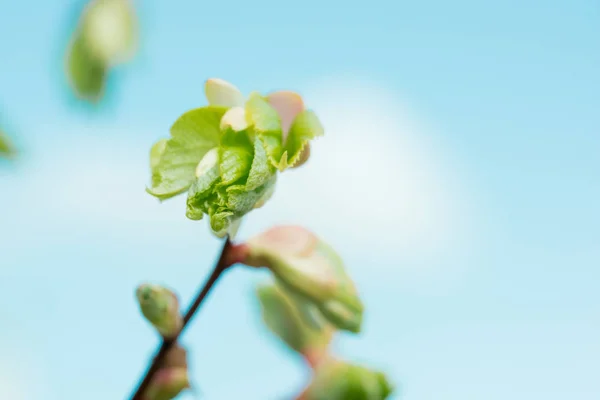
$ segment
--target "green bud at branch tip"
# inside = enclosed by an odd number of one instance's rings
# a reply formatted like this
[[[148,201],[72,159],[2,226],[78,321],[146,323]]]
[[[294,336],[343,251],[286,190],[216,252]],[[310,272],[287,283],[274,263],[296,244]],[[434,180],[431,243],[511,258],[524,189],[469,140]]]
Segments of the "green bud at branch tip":
[[[177,335],[183,326],[183,320],[179,308],[179,302],[177,296],[169,289],[158,285],[150,284],[140,284],[136,290],[136,296],[142,314],[159,333],[163,337],[168,339]]]

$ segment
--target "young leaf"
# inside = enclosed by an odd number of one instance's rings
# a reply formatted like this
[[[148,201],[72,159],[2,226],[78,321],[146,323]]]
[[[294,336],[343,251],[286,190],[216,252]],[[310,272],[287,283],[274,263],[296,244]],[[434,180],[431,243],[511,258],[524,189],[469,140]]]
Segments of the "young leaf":
[[[329,322],[339,329],[357,333],[361,330],[363,306],[358,296],[355,286],[345,271],[342,260],[336,252],[328,245],[306,229],[295,226],[280,226],[271,229],[248,240],[247,244],[249,251],[248,256],[244,263],[251,266],[269,268],[285,289],[295,293],[313,304]]]
[[[100,100],[103,95],[104,91],[107,73],[107,69],[106,65],[92,54],[86,46],[85,41],[81,33],[76,33],[68,49],[66,60],[66,71],[69,82],[76,95],[82,99],[92,102],[96,102]]]
[[[285,142],[288,133],[293,122],[300,113],[305,110],[304,102],[301,96],[297,93],[290,91],[279,91],[268,94],[266,98],[268,102],[277,112],[281,120],[283,135],[283,141]]]
[[[282,129],[280,116],[274,108],[269,104],[267,100],[257,93],[252,93],[246,103],[246,117],[255,135],[261,139],[265,148],[267,156],[273,165],[277,166],[282,154]]]
[[[230,130],[223,134],[219,150],[220,164],[221,186],[228,186],[248,176],[253,160],[253,155],[254,149],[245,132],[237,132]]]
[[[189,111],[182,115],[171,127],[171,137],[167,141],[159,158],[153,162],[151,187],[147,188],[147,192],[156,197],[163,200],[173,197],[186,191],[196,179],[195,171],[199,163],[207,152],[211,149],[218,146],[220,135],[220,121],[226,111],[224,107],[207,106]]]
[[[306,315],[302,309],[312,306],[301,299],[293,298],[277,284],[264,286],[257,287],[257,296],[260,302],[262,315],[264,322],[271,331],[292,349],[303,355],[325,351],[331,339],[333,331],[329,325],[322,325],[319,330],[310,325],[303,317]]]
[[[315,113],[309,110],[305,110],[298,115],[292,124],[286,140],[284,150],[287,156],[283,165],[293,167],[300,161],[302,157],[308,157],[308,154],[302,154],[311,139],[324,135],[324,130],[318,118]]]

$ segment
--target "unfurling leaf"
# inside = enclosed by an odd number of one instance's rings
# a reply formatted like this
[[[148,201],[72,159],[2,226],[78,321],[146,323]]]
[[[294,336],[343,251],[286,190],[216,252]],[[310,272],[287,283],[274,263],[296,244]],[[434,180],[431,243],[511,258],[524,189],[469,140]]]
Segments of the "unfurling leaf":
[[[357,333],[361,330],[363,306],[358,296],[356,288],[346,272],[342,261],[338,254],[328,245],[306,229],[295,226],[280,226],[271,229],[248,240],[248,255],[244,263],[253,267],[268,267],[284,288],[312,303],[329,322],[337,328]]]
[[[305,400],[385,400],[391,395],[394,389],[385,375],[381,372],[371,370],[362,366],[350,364],[340,361],[332,359],[318,366],[315,372],[313,381],[300,399]]]
[[[177,296],[170,290],[161,286],[149,284],[141,284],[136,290],[136,295],[141,311],[144,316],[157,330],[164,338],[171,338],[178,334],[182,326],[182,319],[179,308],[179,302]]]
[[[187,354],[186,350],[176,343],[169,351],[159,366],[158,370],[154,375],[149,386],[144,395],[144,400],[172,400],[185,390],[191,387],[188,374],[187,361]]]
[[[281,171],[300,164],[308,158],[308,141],[322,133],[322,129],[313,113],[305,110],[301,97],[293,92],[276,92],[266,97],[254,92],[246,100],[240,90],[228,82],[214,78],[206,82],[205,95],[211,105],[187,112],[177,120],[171,129],[171,138],[155,144],[151,151],[150,162],[152,174],[152,183],[147,192],[163,201],[187,191],[186,215],[189,219],[199,220],[208,215],[211,229],[218,238],[233,233],[243,217],[252,210],[262,206],[272,197],[277,177],[277,168]]]
[[[320,321],[317,325],[307,318],[314,306],[302,299],[295,298],[291,296],[277,284],[261,286],[257,289],[257,296],[260,302],[263,320],[269,329],[293,350],[305,356],[325,352],[333,334],[333,330],[331,326]],[[321,318],[318,314],[315,318]]]
[[[103,97],[108,72],[113,66],[128,61],[135,52],[137,41],[137,23],[134,11],[129,0],[92,0],[85,8],[70,41],[66,56],[66,72],[69,83],[77,96],[81,99],[96,103]]]
[[[171,137],[165,143],[160,145],[165,147],[160,152],[156,151],[151,161],[152,183],[147,192],[156,197],[163,200],[173,197],[186,191],[196,179],[196,168],[202,159],[208,151],[218,146],[220,134],[219,123],[227,109],[223,107],[217,107],[209,106],[189,111],[182,115],[171,127]]]
[[[67,74],[71,85],[76,94],[81,98],[92,102],[96,102],[103,96],[106,81],[107,67],[91,53],[89,49],[86,47],[85,42],[81,34],[76,34],[72,41],[68,50],[67,59]]]

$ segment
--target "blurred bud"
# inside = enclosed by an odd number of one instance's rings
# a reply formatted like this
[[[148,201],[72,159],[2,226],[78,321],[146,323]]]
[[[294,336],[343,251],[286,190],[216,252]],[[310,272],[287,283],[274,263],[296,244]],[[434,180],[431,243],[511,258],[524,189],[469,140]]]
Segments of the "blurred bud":
[[[308,318],[310,310],[314,309],[314,305],[303,300],[291,297],[279,284],[261,286],[257,290],[257,296],[260,302],[263,320],[268,328],[280,339],[292,349],[299,353],[311,364],[315,364],[325,355],[333,333],[332,326],[322,323],[316,324]],[[313,318],[323,318],[319,315]]]
[[[330,359],[326,362],[318,366],[315,372],[314,377],[312,382],[299,399],[303,400],[385,400],[390,396],[394,389],[385,375],[381,372],[371,370],[364,367]]]
[[[329,246],[309,231],[301,227],[293,226],[280,226],[271,229],[250,239],[247,243],[248,249],[248,255],[244,263],[251,266],[269,268],[285,289],[290,291],[312,303],[329,322],[339,329],[347,330],[357,334],[361,329],[363,306],[358,296],[355,286],[345,271],[343,263],[338,254]]]
[[[169,400],[173,399],[186,389],[191,387],[188,374],[187,363],[187,353],[185,349],[176,343],[169,351],[161,363],[158,370],[154,375],[145,395],[144,400]]]
[[[89,5],[84,17],[82,28],[86,43],[93,54],[107,65],[114,65],[129,60],[134,53],[137,42],[137,21],[133,7],[128,0],[93,0]]]
[[[149,386],[146,393],[145,400],[171,400],[178,396],[183,390],[190,388],[190,384],[187,369],[185,368],[164,368],[157,371],[154,376],[152,381]]]
[[[245,100],[243,95],[237,87],[230,83],[224,80],[216,78],[211,78],[206,81],[205,86],[205,95],[210,105],[214,106],[235,107],[244,105]]]
[[[149,284],[141,284],[136,291],[136,295],[141,311],[144,316],[157,330],[163,337],[170,338],[178,334],[182,326],[182,318],[179,309],[179,302],[176,295],[170,290],[161,286]]]

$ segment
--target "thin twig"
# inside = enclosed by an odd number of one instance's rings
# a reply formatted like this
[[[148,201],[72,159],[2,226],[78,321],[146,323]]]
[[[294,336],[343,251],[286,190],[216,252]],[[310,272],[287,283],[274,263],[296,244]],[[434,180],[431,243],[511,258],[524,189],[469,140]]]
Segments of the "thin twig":
[[[173,345],[194,316],[206,297],[225,270],[233,264],[229,252],[232,246],[230,239],[227,237],[224,243],[218,260],[211,274],[208,278],[200,291],[196,296],[193,302],[184,316],[182,329],[176,336],[167,340],[163,340],[156,354],[140,382],[130,398],[132,400],[143,400],[143,396],[151,381],[153,376],[157,371],[162,361]]]

